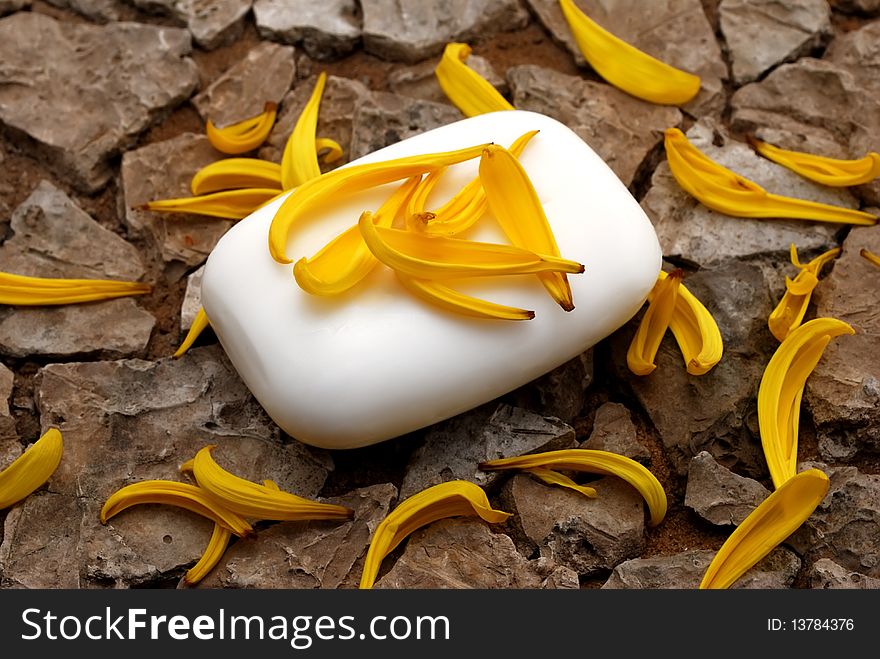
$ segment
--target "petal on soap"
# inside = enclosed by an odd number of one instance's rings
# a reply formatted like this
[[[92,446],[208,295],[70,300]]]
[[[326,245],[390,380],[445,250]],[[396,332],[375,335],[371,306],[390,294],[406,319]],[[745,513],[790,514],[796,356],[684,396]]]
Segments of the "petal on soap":
[[[0,470],[0,510],[7,508],[24,499],[47,481],[57,469],[63,454],[63,442],[61,433],[56,429],[52,428],[45,433],[20,456],[4,469]]]
[[[634,96],[656,104],[671,105],[681,105],[693,99],[700,90],[701,82],[698,76],[675,68],[650,56],[618,38],[601,27],[587,16],[570,0],[560,0],[562,11],[581,52],[591,67],[609,83]]]
[[[811,469],[793,476],[765,499],[734,531],[725,542],[708,567],[699,589],[725,589],[730,587],[747,571],[761,560],[803,524],[825,497],[829,488],[829,479],[824,473],[816,469]]]
[[[321,176],[316,145],[316,133],[320,104],[326,82],[326,74],[322,71],[318,78],[312,95],[301,113],[285,146],[282,157],[281,168],[283,188],[287,190],[301,185],[307,181]]]
[[[210,324],[208,317],[203,307],[200,307],[183,342],[172,357],[179,358],[183,356],[195,342],[200,335]]]
[[[286,254],[288,236],[291,230],[300,219],[328,199],[352,194],[385,184],[423,174],[439,168],[468,160],[479,156],[486,144],[453,151],[405,157],[388,161],[356,165],[335,170],[301,184],[286,198],[274,216],[269,232],[269,247],[272,258],[281,263],[291,263]]]
[[[240,478],[221,468],[214,460],[211,454],[214,446],[207,446],[199,450],[193,461],[193,473],[198,485],[223,506],[243,516],[266,520],[291,520],[324,519],[345,520],[353,518],[353,511],[345,507],[317,502]]]
[[[576,491],[589,498],[595,498],[597,495],[595,488],[578,484],[566,476],[558,472],[541,467],[526,469],[525,471],[537,477],[544,482],[550,485],[555,485]]]
[[[846,187],[868,183],[880,176],[880,154],[871,152],[863,158],[854,160],[835,159],[797,151],[785,150],[757,139],[750,137],[749,142],[757,152],[766,158],[791,170],[805,178],[830,187]]]
[[[400,282],[408,291],[432,304],[452,312],[483,319],[510,320],[516,321],[533,319],[535,315],[534,311],[501,305],[464,294],[436,281],[415,278],[396,272],[396,276]]]
[[[261,114],[223,128],[218,128],[208,119],[206,132],[209,141],[215,149],[227,154],[240,154],[253,150],[262,144],[270,133],[275,121],[277,109],[277,105],[271,101],[265,103],[264,110]]]
[[[662,486],[653,474],[642,465],[627,457],[606,451],[582,449],[567,449],[488,461],[480,464],[479,469],[487,470],[550,468],[556,470],[577,471],[617,476],[631,484],[644,497],[650,512],[650,525],[655,526],[661,522],[667,511],[667,498]]]
[[[0,271],[0,304],[23,306],[63,305],[111,299],[121,297],[142,295],[152,292],[152,285],[136,282],[104,280],[44,278],[18,275]]]
[[[139,209],[160,212],[186,213],[235,220],[243,219],[265,204],[279,195],[281,190],[273,188],[244,188],[246,189],[229,190],[191,197],[151,201],[138,207]]]
[[[132,484],[119,489],[108,498],[101,510],[100,521],[105,525],[109,519],[132,506],[144,504],[158,504],[169,505],[185,509],[211,520],[239,537],[249,537],[254,533],[250,524],[238,514],[220,504],[203,489],[190,484],[164,480],[148,480]]]
[[[510,241],[517,247],[556,257],[561,255],[551,228],[537,194],[526,172],[515,156],[508,150],[496,145],[490,145],[483,150],[480,163],[479,174],[489,207]],[[553,299],[567,312],[574,309],[570,285],[565,274],[558,272],[539,274],[539,279]]]
[[[205,551],[198,561],[184,576],[184,581],[186,585],[194,585],[201,581],[219,562],[227,548],[232,536],[230,531],[218,524],[215,524],[210,541]]]
[[[860,255],[874,265],[880,268],[880,257],[872,252],[866,249],[860,249]]]
[[[678,128],[670,128],[665,131],[665,147],[670,170],[682,189],[712,210],[736,217],[759,218],[787,218],[862,225],[874,225],[878,218],[870,213],[768,193],[758,184],[743,177],[713,161],[695,147]]]
[[[281,168],[278,164],[268,161],[255,158],[229,158],[214,162],[200,169],[194,176],[191,182],[191,190],[193,195],[205,195],[210,193],[241,188],[260,188],[281,191]]]
[[[372,213],[364,212],[359,221],[360,231],[369,249],[378,260],[394,270],[415,278],[428,279],[461,278],[484,276],[513,275],[547,272],[565,272],[574,274],[583,272],[584,266],[576,262],[551,256],[541,255],[509,245],[465,240],[441,236],[433,236],[420,233],[376,226],[372,220]]]
[[[374,532],[365,560],[360,589],[371,589],[379,572],[382,560],[407,537],[416,530],[438,520],[458,516],[477,516],[489,523],[503,523],[510,517],[509,513],[492,509],[485,492],[478,486],[470,482],[457,480],[436,485],[411,496],[398,505],[379,525]]]
[[[815,367],[831,338],[846,334],[855,334],[853,328],[845,322],[830,318],[817,318],[802,325],[791,332],[782,342],[767,365],[760,384],[758,396],[758,420],[762,445],[774,486],[778,488],[796,473],[800,403],[807,378]]]
[[[666,331],[669,327],[676,307],[679,288],[684,273],[680,270],[675,270],[666,277],[659,278],[655,285],[649,305],[630,344],[627,354],[627,365],[632,373],[642,376],[650,374],[656,367],[654,360]]]
[[[841,253],[841,248],[835,248],[820,255],[805,265],[801,264],[798,259],[795,245],[791,244],[791,256],[792,264],[801,270],[794,280],[786,278],[786,291],[779,303],[768,318],[768,326],[771,332],[779,341],[783,341],[789,333],[801,324],[810,301],[812,293],[818,283],[818,276],[823,266]]]
[[[514,108],[489,82],[465,64],[471,52],[470,46],[463,43],[448,43],[435,72],[439,84],[448,98],[466,117],[470,117],[494,111],[513,110]]]

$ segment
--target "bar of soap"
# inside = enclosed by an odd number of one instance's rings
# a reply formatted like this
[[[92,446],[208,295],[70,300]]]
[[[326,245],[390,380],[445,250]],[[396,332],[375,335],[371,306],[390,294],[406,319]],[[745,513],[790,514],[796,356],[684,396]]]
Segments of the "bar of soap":
[[[269,255],[267,233],[281,198],[254,213],[229,230],[209,257],[202,282],[202,302],[216,334],[239,374],[274,421],[291,436],[310,445],[334,449],[354,448],[383,441],[451,417],[513,390],[577,356],[629,320],[640,309],[661,268],[661,250],[651,223],[633,197],[606,164],[569,128],[546,116],[521,110],[475,116],[419,135],[362,157],[357,164],[449,150],[490,142],[508,146],[523,132],[540,129],[520,158],[539,195],[563,257],[584,263],[585,274],[569,275],[576,309],[567,313],[556,304],[533,275],[446,282],[460,291],[503,304],[534,310],[537,316],[531,321],[484,320],[452,313],[410,295],[381,263],[361,284],[339,297],[315,297],[301,290],[292,276],[292,266],[277,263]],[[293,230],[286,254],[294,260],[314,254],[335,235],[356,223],[362,211],[378,209],[397,183],[338,199]],[[437,207],[477,174],[479,158],[448,169],[428,206]],[[509,243],[489,212],[465,237],[478,240]]]

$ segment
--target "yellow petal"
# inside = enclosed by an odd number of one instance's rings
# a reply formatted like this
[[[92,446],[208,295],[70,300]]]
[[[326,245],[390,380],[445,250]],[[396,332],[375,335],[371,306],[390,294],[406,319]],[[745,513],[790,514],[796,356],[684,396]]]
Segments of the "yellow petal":
[[[254,533],[250,524],[238,514],[220,504],[201,488],[189,484],[163,480],[148,480],[132,484],[119,489],[108,498],[101,510],[100,521],[104,523],[121,512],[135,505],[148,504],[163,504],[182,508],[209,519],[238,536],[247,537]]]
[[[204,578],[218,563],[222,557],[228,545],[232,535],[228,530],[217,524],[215,524],[210,541],[205,551],[196,564],[185,574],[184,581],[186,585],[192,585],[196,584]]]
[[[248,188],[243,189],[223,191],[192,197],[150,201],[136,208],[150,211],[184,213],[236,220],[246,217],[280,194],[279,189],[261,188]]]
[[[653,474],[642,465],[627,457],[605,451],[582,449],[568,449],[501,459],[485,462],[479,465],[479,469],[488,470],[550,468],[557,470],[576,471],[603,474],[616,476],[630,483],[644,497],[650,512],[650,525],[655,526],[661,522],[667,511],[667,499],[662,486]]]
[[[288,236],[293,226],[304,216],[329,198],[337,198],[403,179],[421,175],[431,170],[465,161],[481,154],[484,144],[455,151],[406,157],[388,161],[356,165],[338,169],[307,181],[295,189],[284,201],[274,217],[269,229],[269,247],[272,258],[281,263],[291,263],[286,254]]]
[[[595,488],[590,487],[578,484],[566,476],[558,472],[541,467],[534,467],[525,471],[537,477],[544,482],[550,485],[555,485],[576,491],[589,498],[595,498],[597,495]]]
[[[203,195],[215,192],[240,188],[257,188],[281,190],[281,166],[273,162],[254,158],[229,158],[214,162],[202,168],[196,173],[191,182],[191,190],[193,195]]]
[[[797,151],[786,150],[753,138],[748,140],[759,154],[791,170],[805,178],[830,187],[847,187],[867,183],[880,176],[880,154],[873,152],[860,159],[854,160],[835,159]]]
[[[880,256],[877,255],[866,249],[860,249],[860,255],[871,263],[880,268]]]
[[[63,453],[63,443],[61,433],[56,429],[52,428],[45,433],[20,456],[7,467],[0,472],[0,510],[7,508],[24,499],[48,480],[58,467]]]
[[[552,271],[574,273],[583,272],[584,266],[575,262],[551,256],[541,255],[509,245],[472,241],[387,228],[378,227],[373,223],[371,213],[364,212],[359,222],[361,233],[369,249],[378,260],[394,270],[416,278],[434,279],[527,274]]]
[[[379,524],[374,533],[366,557],[360,586],[361,590],[372,588],[379,571],[382,560],[400,544],[405,538],[418,529],[440,519],[458,516],[478,516],[488,523],[503,523],[511,514],[492,509],[484,491],[475,484],[465,481],[452,481],[433,486],[409,497],[399,505]]]
[[[222,469],[213,459],[211,453],[215,446],[206,446],[199,451],[193,460],[193,472],[198,485],[223,506],[243,516],[266,520],[351,519],[353,511],[342,506],[320,503],[240,478]]]
[[[200,307],[184,340],[172,357],[179,358],[183,356],[195,342],[198,337],[210,324],[209,320],[203,307]]]
[[[497,145],[490,145],[483,150],[479,170],[480,179],[491,211],[509,239],[515,246],[549,256],[560,257],[560,251],[537,194],[523,167],[511,152]],[[539,279],[553,299],[567,312],[574,309],[570,285],[564,273],[552,272],[539,275]]]
[[[803,524],[825,497],[829,488],[828,476],[816,469],[811,469],[793,476],[765,499],[734,531],[722,546],[708,567],[699,589],[726,589],[735,583],[741,576],[762,559]]]
[[[471,47],[463,43],[448,43],[439,63],[434,72],[441,87],[449,99],[466,117],[470,117],[494,111],[513,110],[514,108],[489,82],[467,66],[465,62],[471,53]]]
[[[768,319],[768,326],[771,332],[779,341],[783,341],[789,333],[800,325],[806,312],[813,291],[818,283],[818,275],[823,265],[834,259],[841,252],[840,247],[830,250],[820,255],[804,266],[798,260],[795,246],[791,244],[791,259],[793,264],[801,270],[794,280],[786,278],[786,291],[776,308],[771,313]]]
[[[581,52],[591,67],[609,83],[634,96],[656,104],[679,105],[686,103],[696,96],[700,89],[700,78],[662,62],[626,43],[601,27],[584,14],[571,0],[560,0],[561,8]]]
[[[761,218],[787,218],[862,225],[875,225],[877,217],[865,212],[768,193],[760,185],[741,176],[713,161],[695,147],[678,128],[670,128],[665,131],[665,147],[670,170],[682,189],[712,210],[736,217]]]
[[[485,319],[510,320],[532,320],[535,316],[534,311],[521,309],[498,304],[464,294],[436,281],[415,278],[396,272],[397,279],[408,291],[432,304],[451,312],[473,317]]]
[[[799,415],[801,399],[806,380],[821,357],[824,348],[832,337],[854,333],[853,327],[842,321],[830,318],[817,318],[802,325],[790,333],[780,345],[765,369],[758,392],[758,419],[762,445],[774,486],[778,488],[796,473]]]
[[[680,283],[683,275],[682,270],[675,270],[666,277],[659,278],[655,286],[648,309],[642,318],[638,328],[632,339],[627,354],[627,364],[632,373],[643,376],[650,374],[656,367],[654,360],[666,331],[669,326],[675,311]]]
[[[142,295],[152,292],[152,285],[136,282],[104,280],[43,278],[26,276],[0,272],[0,304],[26,306],[63,305],[111,299],[120,297]]]
[[[306,182],[321,175],[316,146],[316,131],[320,104],[326,82],[326,75],[323,71],[318,77],[313,93],[299,117],[285,146],[282,157],[281,168],[283,188],[287,190],[301,185]]]
[[[226,154],[238,154],[253,150],[265,141],[274,125],[277,109],[277,105],[273,102],[267,102],[261,114],[223,128],[217,128],[209,119],[207,123],[207,137],[214,148]]]
[[[325,164],[330,164],[340,159],[343,155],[343,149],[337,142],[329,138],[316,138],[315,143],[315,147],[316,153],[320,154],[323,151],[327,151],[321,158]]]

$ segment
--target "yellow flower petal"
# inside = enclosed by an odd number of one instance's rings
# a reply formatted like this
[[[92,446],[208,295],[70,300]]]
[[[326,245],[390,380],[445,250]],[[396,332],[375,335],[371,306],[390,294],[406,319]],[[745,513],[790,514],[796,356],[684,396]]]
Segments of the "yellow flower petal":
[[[565,470],[614,475],[630,483],[644,497],[650,512],[650,525],[655,526],[661,522],[667,511],[667,499],[662,486],[653,474],[642,465],[627,457],[605,451],[582,449],[568,449],[501,459],[480,463],[479,468],[485,470],[550,468],[556,470]]]
[[[63,443],[61,433],[56,429],[52,428],[45,433],[20,456],[7,467],[0,472],[0,510],[7,508],[24,499],[48,480],[58,467],[63,453]]]
[[[804,266],[799,262],[794,244],[791,244],[791,259],[794,266],[800,268],[800,272],[794,280],[786,278],[786,291],[779,303],[768,318],[768,326],[771,332],[779,341],[783,341],[790,332],[798,327],[804,318],[812,293],[818,282],[818,275],[824,265],[832,260],[841,252],[840,247],[830,250],[820,255]]]
[[[630,344],[627,354],[627,365],[632,373],[642,376],[650,374],[656,367],[654,360],[666,331],[669,327],[675,311],[680,284],[683,274],[681,270],[675,270],[666,277],[659,278],[655,285],[649,305]]]
[[[780,345],[765,369],[758,392],[758,419],[762,445],[774,486],[778,488],[796,473],[798,435],[800,403],[806,380],[818,362],[825,347],[832,337],[854,333],[853,327],[842,321],[830,318],[817,318],[802,325],[790,333]]]
[[[277,109],[277,105],[273,102],[267,102],[261,114],[223,128],[217,128],[209,119],[207,123],[207,137],[214,148],[226,154],[238,154],[253,150],[265,141],[274,125]]]
[[[681,105],[693,99],[699,91],[701,83],[699,77],[673,67],[652,57],[621,40],[601,27],[584,14],[571,0],[560,0],[562,11],[582,54],[591,67],[609,83],[634,96],[656,104]]]
[[[535,316],[534,311],[521,309],[498,304],[464,294],[436,281],[415,278],[396,272],[397,279],[408,291],[432,304],[451,312],[473,317],[485,319],[506,320],[532,320]]]
[[[760,185],[741,176],[713,161],[695,147],[678,128],[670,128],[665,131],[665,147],[670,170],[682,189],[712,210],[736,217],[761,218],[787,218],[862,225],[874,225],[878,218],[865,212],[768,193]]]
[[[183,356],[195,342],[198,337],[210,324],[209,320],[203,307],[200,307],[184,340],[172,357],[179,358]]]
[[[479,170],[480,179],[491,211],[509,239],[515,246],[549,256],[560,257],[560,251],[536,191],[524,169],[515,156],[508,150],[496,145],[490,145],[483,150]],[[572,311],[574,307],[570,286],[566,276],[560,272],[551,272],[539,275],[539,279],[552,298],[566,311]]]
[[[877,255],[866,249],[860,249],[860,255],[874,265],[880,268],[880,256]]]
[[[26,306],[62,305],[112,299],[120,297],[142,295],[152,292],[152,285],[136,282],[104,280],[43,278],[26,276],[0,272],[0,304]]]
[[[558,472],[541,467],[526,469],[525,471],[537,477],[544,482],[550,485],[555,485],[576,491],[589,498],[595,498],[597,495],[595,488],[578,484],[566,476]]]
[[[439,63],[435,70],[435,74],[441,87],[451,102],[467,117],[495,111],[513,110],[514,108],[489,82],[467,66],[465,62],[471,53],[471,47],[463,43],[448,43]]]
[[[210,193],[241,188],[260,188],[281,191],[281,166],[269,161],[253,158],[229,158],[214,162],[200,169],[194,176],[191,182],[191,190],[193,195],[205,195]]]
[[[418,529],[440,519],[458,516],[478,516],[488,523],[503,523],[511,514],[492,509],[484,491],[475,484],[465,481],[451,481],[434,486],[413,495],[401,503],[379,524],[374,533],[366,557],[360,586],[361,590],[372,588],[379,571],[382,560],[400,544],[405,538]]]
[[[268,520],[286,520],[329,519],[344,520],[353,518],[353,511],[342,506],[320,503],[240,478],[222,469],[213,459],[211,453],[215,446],[206,446],[199,451],[193,460],[193,472],[198,485],[223,506],[243,516]]]
[[[315,143],[315,149],[318,154],[326,150],[326,152],[320,159],[326,164],[330,164],[340,159],[343,155],[343,149],[337,142],[329,138],[316,138]]]
[[[873,152],[860,159],[854,160],[835,159],[796,151],[786,150],[750,137],[749,142],[759,154],[791,170],[805,178],[830,187],[847,187],[867,183],[880,176],[880,154]]]
[[[320,104],[326,82],[326,75],[323,71],[318,77],[313,93],[299,117],[295,126],[285,146],[282,157],[281,168],[283,188],[287,190],[301,185],[307,181],[321,176],[316,146],[316,131]]]
[[[186,585],[192,585],[196,584],[209,574],[212,569],[218,564],[224,553],[231,539],[232,535],[228,530],[217,524],[215,524],[210,541],[205,551],[196,564],[185,574],[184,581]]]
[[[157,212],[169,212],[193,214],[234,220],[243,219],[280,194],[280,190],[267,188],[247,188],[217,192],[193,197],[150,201],[136,208]]]
[[[708,567],[699,589],[725,589],[731,586],[747,571],[756,564],[803,524],[826,496],[829,486],[828,476],[816,469],[811,469],[791,477],[758,506],[737,528],[725,542]]]

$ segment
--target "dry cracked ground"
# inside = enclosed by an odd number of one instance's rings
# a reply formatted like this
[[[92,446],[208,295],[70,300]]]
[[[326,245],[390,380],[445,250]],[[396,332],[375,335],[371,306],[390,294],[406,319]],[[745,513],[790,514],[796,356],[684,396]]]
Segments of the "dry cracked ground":
[[[218,444],[224,464],[251,480],[269,478],[302,495],[346,503],[357,511],[352,522],[263,524],[256,538],[234,543],[202,587],[337,588],[356,585],[371,532],[397,501],[433,483],[460,477],[486,487],[495,506],[516,513],[506,526],[454,518],[421,530],[385,561],[378,587],[687,588],[697,585],[715,550],[766,493],[770,485],[758,438],[755,392],[775,343],[765,322],[793,271],[786,254],[793,241],[807,258],[839,244],[845,249],[817,289],[809,314],[834,316],[855,325],[858,334],[835,340],[809,381],[803,403],[800,456],[831,475],[831,492],[805,525],[743,578],[738,587],[862,588],[880,586],[880,313],[880,271],[858,256],[860,247],[880,252],[879,230],[803,222],[732,219],[709,211],[678,189],[663,158],[661,130],[678,125],[708,154],[775,192],[852,207],[880,206],[880,182],[843,192],[815,186],[754,155],[742,140],[749,132],[782,146],[846,158],[880,150],[880,2],[876,0],[580,0],[579,5],[621,37],[673,65],[699,73],[704,87],[696,99],[681,109],[650,105],[623,94],[597,78],[577,53],[555,0],[195,0],[0,0],[0,268],[28,275],[141,279],[156,285],[153,295],[67,308],[0,308],[0,465],[5,465],[49,426],[61,427],[67,448],[61,466],[46,486],[0,518],[0,584],[10,588],[173,586],[204,550],[211,524],[184,511],[142,505],[101,526],[96,511],[119,486],[149,478],[177,478],[177,466],[206,443]],[[280,121],[260,156],[275,159],[320,70],[330,73],[318,131],[342,144],[349,159],[462,117],[442,95],[431,73],[444,44],[453,39],[473,44],[476,66],[520,108],[543,112],[567,124],[601,155],[633,192],[656,227],[667,261],[687,271],[687,284],[711,309],[726,341],[725,359],[705,377],[688,376],[668,335],[653,375],[639,379],[627,373],[624,356],[633,322],[567,365],[497,401],[433,427],[365,449],[333,453],[310,448],[281,433],[249,394],[209,332],[183,360],[169,359],[198,306],[198,270],[230,223],[132,209],[148,199],[184,195],[193,172],[218,158],[204,136],[204,119],[226,122],[258,113],[267,99],[281,103]],[[483,474],[474,468],[480,460],[575,445],[617,451],[649,465],[669,493],[670,514],[658,528],[646,528],[642,501],[632,487],[608,477],[597,482],[602,496],[593,500],[516,475]]]

